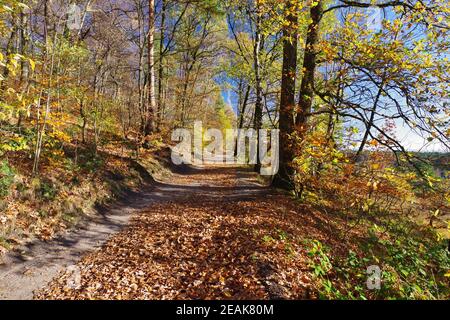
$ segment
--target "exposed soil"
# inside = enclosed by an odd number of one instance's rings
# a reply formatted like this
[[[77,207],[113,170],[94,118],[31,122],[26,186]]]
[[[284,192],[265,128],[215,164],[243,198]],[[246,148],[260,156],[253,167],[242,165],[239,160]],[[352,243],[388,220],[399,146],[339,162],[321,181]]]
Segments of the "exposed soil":
[[[319,213],[311,214],[311,208],[295,203],[289,196],[278,193],[258,183],[257,176],[249,170],[217,167],[199,168],[188,167],[164,181],[155,183],[139,194],[131,194],[127,201],[105,209],[102,217],[87,224],[75,232],[71,232],[54,241],[34,243],[19,253],[10,255],[7,262],[0,270],[0,294],[3,299],[29,299],[33,298],[44,299],[285,299],[310,297],[311,281],[307,263],[306,251],[302,241],[304,235],[329,242],[329,233],[335,231],[325,215]],[[335,251],[350,245],[337,241],[334,245]]]

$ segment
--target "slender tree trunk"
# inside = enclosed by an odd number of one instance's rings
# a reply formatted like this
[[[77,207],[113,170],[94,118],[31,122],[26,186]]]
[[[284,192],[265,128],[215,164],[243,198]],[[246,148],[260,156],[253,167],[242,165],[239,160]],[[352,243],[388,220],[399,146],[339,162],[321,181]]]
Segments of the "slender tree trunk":
[[[138,80],[138,106],[140,117],[140,124],[139,137],[145,134],[146,123],[147,105],[144,100],[144,87],[145,83],[144,78],[144,56],[145,46],[144,23],[144,19],[142,10],[142,6],[138,6],[138,18],[139,40],[139,57]]]
[[[26,40],[25,33],[26,35],[27,17],[22,10],[20,13],[20,24],[19,45],[19,50],[21,55],[25,56],[26,50]],[[21,61],[20,86],[21,84],[21,87],[23,83],[25,78],[28,78],[28,73],[29,73],[27,64],[25,63],[23,59]]]
[[[238,129],[242,129],[245,118],[245,114],[247,107],[251,89],[250,85],[248,85],[246,89],[240,112],[238,127]]]
[[[244,122],[245,118],[245,113],[247,108],[248,100],[250,95],[251,87],[249,84],[246,89],[245,94],[243,99],[242,104],[240,111],[238,126],[238,129],[242,129],[243,127]],[[236,142],[234,153],[235,156],[237,156],[238,150],[238,142],[237,144]],[[239,141],[239,133],[237,137],[237,142]]]
[[[78,42],[81,40],[82,36],[83,27],[85,23],[87,16],[88,11],[90,8],[92,1],[93,0],[89,0],[85,5],[81,19],[81,24],[76,37],[76,42]]]
[[[262,40],[261,27],[261,15],[259,9],[259,0],[256,0],[256,29],[255,33],[254,54],[254,63],[256,94],[256,98],[254,116],[254,128],[256,131],[257,143],[257,147],[256,164],[254,168],[255,172],[259,172],[261,168],[259,146],[259,131],[262,126],[262,105],[263,101],[262,92],[261,65],[260,56]]]
[[[307,122],[312,106],[314,98],[314,85],[316,66],[316,62],[317,52],[316,47],[319,40],[320,23],[323,12],[323,1],[319,0],[310,10],[311,22],[308,27],[305,49],[303,64],[303,75],[301,85],[297,116],[296,117],[296,127],[301,137],[305,132],[307,128]]]
[[[43,141],[45,134],[47,122],[50,115],[51,109],[51,100],[52,86],[53,76],[55,65],[55,51],[57,35],[55,31],[55,35],[53,41],[53,48],[51,56],[50,65],[50,69],[49,73],[48,82],[46,102],[46,107],[43,121],[41,130],[38,126],[38,131],[36,145],[34,155],[33,171],[33,175],[38,174],[39,170],[39,164]],[[45,51],[48,52],[48,50]]]
[[[48,0],[44,0],[44,36],[45,52],[47,52],[47,48],[48,42],[47,44],[48,38]]]
[[[163,94],[163,86],[164,80],[163,82],[164,72],[164,57],[163,57],[165,37],[165,30],[166,8],[166,0],[162,0],[161,17],[160,43],[159,52],[159,59],[158,82],[158,101],[157,124],[157,128],[159,132],[161,124],[163,119],[165,106],[165,100]]]
[[[294,129],[295,98],[297,59],[298,33],[298,16],[296,10],[292,10],[292,3],[287,8],[287,15],[286,19],[287,23],[283,31],[283,55],[282,78],[279,117],[280,140],[279,161],[279,171],[275,177],[273,183],[274,186],[285,189],[294,189],[293,180],[294,170],[292,166],[292,162],[295,156],[293,145],[292,136]]]
[[[82,143],[85,144],[86,144],[86,135],[87,121],[87,117],[85,113],[84,106],[84,97],[83,97],[80,102],[80,115],[82,119],[81,131]]]
[[[181,102],[181,111],[180,122],[182,126],[185,126],[186,122],[186,111],[189,103],[190,106],[190,95],[188,91],[190,82],[191,82],[191,77],[195,64],[196,66],[197,60],[197,51],[195,51],[191,58],[187,56],[185,59],[186,59],[185,74],[182,93]],[[192,89],[194,88],[195,84],[195,75],[192,80],[193,84],[192,85]],[[192,59],[191,63],[189,63],[190,58],[191,59]]]
[[[185,77],[184,81],[183,86],[181,101],[181,105],[180,122],[181,126],[185,127],[185,116],[187,100],[187,93],[188,87],[190,80],[190,71],[191,69],[186,68],[185,73]]]
[[[148,44],[148,95],[148,103],[146,119],[146,123],[145,134],[147,135],[153,133],[155,127],[155,123],[154,115],[156,107],[155,94],[155,77],[154,44],[155,22],[155,0],[149,0],[149,17]]]

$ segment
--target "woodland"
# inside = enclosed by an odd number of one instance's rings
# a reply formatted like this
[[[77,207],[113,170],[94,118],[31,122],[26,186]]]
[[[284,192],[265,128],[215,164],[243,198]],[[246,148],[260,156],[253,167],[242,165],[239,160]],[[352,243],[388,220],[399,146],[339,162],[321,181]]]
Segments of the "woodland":
[[[64,270],[43,287],[29,289],[35,299],[450,299],[450,2],[446,0],[38,0],[0,0],[0,256],[7,256],[28,243],[46,243],[96,217],[111,204],[122,201],[147,204],[138,209],[125,228],[110,235],[99,249],[90,250],[75,264],[81,271],[81,284],[67,287],[70,271]],[[279,169],[274,176],[260,176],[261,160],[254,165],[175,166],[170,163],[171,133],[178,128],[192,129],[195,121],[202,121],[204,128],[234,129],[279,129]],[[0,299],[9,281],[0,267]],[[144,200],[153,191],[158,200]],[[379,270],[379,282],[370,270]]]

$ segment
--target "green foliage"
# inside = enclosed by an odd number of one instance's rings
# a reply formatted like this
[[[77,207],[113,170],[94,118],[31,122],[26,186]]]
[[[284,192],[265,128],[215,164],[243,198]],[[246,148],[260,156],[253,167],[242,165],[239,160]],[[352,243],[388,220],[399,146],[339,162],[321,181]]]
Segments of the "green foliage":
[[[303,139],[297,136],[293,136],[293,140],[298,140],[297,147],[299,149],[298,156],[294,159],[293,164],[296,170],[296,174],[294,178],[296,195],[301,198],[306,187],[322,188],[322,181],[332,181],[334,177],[341,175],[344,165],[349,162],[343,152],[336,147],[331,139],[330,140],[323,128],[316,128],[316,130],[312,131]]]
[[[11,247],[11,245],[5,237],[1,236],[0,237],[0,247],[6,248],[8,251]]]
[[[319,284],[319,297],[326,299],[431,299],[444,299],[450,296],[449,278],[450,260],[446,242],[440,241],[432,242],[428,236],[415,235],[406,232],[407,226],[397,223],[391,231],[391,239],[380,239],[373,229],[367,242],[360,248],[363,254],[349,250],[347,257],[335,257],[331,259],[329,248],[316,240],[308,242],[309,246],[310,267]],[[368,277],[367,268],[373,265],[379,266],[382,272],[381,277],[381,290],[369,290],[366,285]]]
[[[80,155],[79,164],[80,168],[89,172],[94,172],[103,166],[104,166],[104,160],[100,157],[96,155],[92,152],[88,152]]]
[[[331,261],[328,255],[329,249],[325,246],[318,240],[313,240],[315,241],[310,242],[310,247],[308,251],[308,255],[311,259],[310,265],[316,277],[322,278],[326,276],[330,271],[332,267]]]
[[[53,200],[56,198],[58,191],[56,187],[55,187],[53,183],[44,181],[40,183],[40,186],[38,191],[41,196],[46,200]]]
[[[444,275],[450,270],[450,259],[446,241],[432,241],[429,236],[422,234],[412,234],[409,230],[410,226],[407,224],[398,223],[392,225],[389,231],[392,236],[390,239],[383,239],[374,237],[374,241],[368,243],[367,248],[372,252],[381,251],[381,257],[378,257],[382,264],[384,282],[379,296],[389,298],[426,299],[442,299],[450,296],[450,291],[448,278]]]
[[[1,142],[0,147],[0,155],[2,155],[7,152],[11,151],[15,152],[29,149],[28,142],[27,138],[22,136],[17,135],[13,135],[8,139],[1,139],[0,142]]]
[[[336,297],[340,295],[340,292],[335,287],[333,283],[330,278],[330,274],[333,269],[332,262],[329,253],[329,248],[316,239],[312,241],[305,241],[305,243],[308,248],[309,266],[313,273],[315,278],[318,282],[320,286],[319,297],[322,299],[326,299],[332,297]]]
[[[231,129],[233,126],[232,120],[227,112],[226,108],[229,107],[225,103],[221,95],[217,100],[216,105],[216,110],[218,118],[218,121],[222,130]]]
[[[8,162],[5,160],[0,162],[0,198],[6,197],[9,193],[12,185],[14,181],[15,174],[14,169],[10,167]]]
[[[265,244],[270,244],[274,242],[276,242],[276,241],[273,237],[269,235],[265,235],[262,239]]]
[[[273,235],[267,235],[263,236],[262,240],[265,245],[268,246],[278,247],[283,249],[285,254],[290,258],[294,257],[295,253],[293,248],[289,234],[283,230],[279,229],[277,230],[276,231],[276,235],[272,236]]]

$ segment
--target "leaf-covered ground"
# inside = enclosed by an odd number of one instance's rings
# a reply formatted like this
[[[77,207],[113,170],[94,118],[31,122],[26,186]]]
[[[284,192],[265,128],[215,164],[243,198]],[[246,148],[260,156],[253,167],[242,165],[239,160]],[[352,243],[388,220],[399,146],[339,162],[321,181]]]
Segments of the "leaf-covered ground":
[[[191,185],[185,194],[173,194],[170,200],[154,204],[138,214],[127,229],[111,238],[102,248],[85,256],[78,264],[81,274],[81,281],[74,286],[72,269],[62,274],[34,296],[40,299],[235,299],[308,298],[313,294],[306,247],[303,240],[307,238],[319,239],[332,244],[336,251],[350,245],[331,240],[329,236],[336,224],[331,224],[326,216],[295,202],[288,196],[279,194],[256,184],[256,178],[250,173],[233,169],[212,168],[203,170],[193,169],[173,177],[167,184]]]

